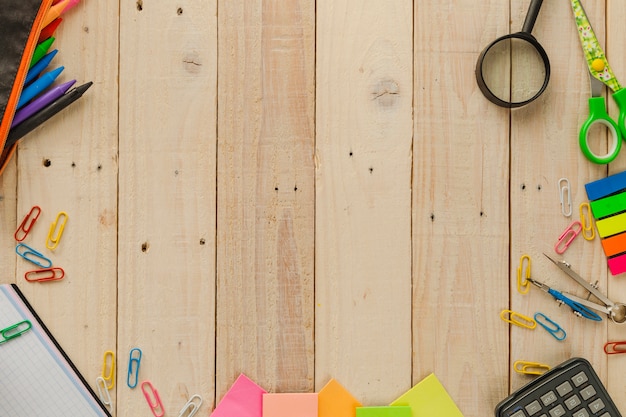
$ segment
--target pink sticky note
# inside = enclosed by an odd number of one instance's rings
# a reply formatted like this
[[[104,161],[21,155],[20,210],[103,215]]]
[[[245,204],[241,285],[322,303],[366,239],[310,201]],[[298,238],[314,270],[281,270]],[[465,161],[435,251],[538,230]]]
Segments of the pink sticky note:
[[[318,393],[269,393],[263,395],[263,417],[317,417],[318,411]]]
[[[242,373],[224,396],[211,415],[211,417],[262,417],[263,395],[267,392],[243,374]]]

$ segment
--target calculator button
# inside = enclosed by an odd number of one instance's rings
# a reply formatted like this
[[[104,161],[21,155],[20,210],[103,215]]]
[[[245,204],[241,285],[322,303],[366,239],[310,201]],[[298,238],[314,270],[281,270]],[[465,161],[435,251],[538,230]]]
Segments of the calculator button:
[[[574,389],[568,381],[565,381],[565,382],[558,386],[557,387],[556,389],[558,393],[561,397],[563,397],[569,393]]]
[[[589,407],[594,414],[598,414],[601,410],[605,408],[605,404],[603,402],[601,398],[596,399],[596,400],[589,404]]]
[[[564,416],[566,412],[562,405],[558,405],[549,411],[550,416],[553,417],[559,417]]]
[[[520,410],[516,412],[509,417],[526,417],[526,416],[522,410]]]
[[[608,412],[605,413],[601,416],[599,417],[611,417],[610,413]]]
[[[590,415],[588,411],[584,408],[576,412],[571,416],[575,417],[590,417]]]
[[[557,401],[557,399],[556,394],[552,391],[550,391],[547,393],[540,397],[542,401],[545,406],[548,406],[556,401]]]
[[[596,395],[596,391],[594,387],[591,384],[580,391],[580,393],[582,397],[585,401]]]
[[[580,398],[576,395],[574,394],[572,397],[568,398],[565,402],[565,404],[568,409],[568,410],[572,410],[582,403],[581,402]]]
[[[532,416],[541,411],[541,406],[539,402],[539,401],[536,400],[524,407],[529,415]]]
[[[575,386],[578,387],[579,387],[583,384],[588,381],[588,378],[584,371],[581,371],[573,377],[572,376],[572,380]]]

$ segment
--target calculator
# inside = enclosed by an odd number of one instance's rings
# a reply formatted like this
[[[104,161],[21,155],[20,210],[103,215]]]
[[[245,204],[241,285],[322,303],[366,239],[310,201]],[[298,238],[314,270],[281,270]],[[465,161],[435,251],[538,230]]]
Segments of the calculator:
[[[621,417],[621,415],[589,362],[581,358],[572,358],[540,376],[524,386],[497,405],[495,411],[495,417]]]

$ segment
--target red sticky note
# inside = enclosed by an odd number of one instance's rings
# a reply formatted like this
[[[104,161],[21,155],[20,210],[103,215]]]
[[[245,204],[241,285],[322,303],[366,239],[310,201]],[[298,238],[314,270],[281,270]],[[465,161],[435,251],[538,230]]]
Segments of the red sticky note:
[[[332,378],[320,391],[318,395],[318,417],[356,417],[356,407],[361,407],[362,404],[353,397],[339,382]]]
[[[217,406],[210,417],[262,417],[262,413],[263,395],[267,392],[243,374],[241,374]]]
[[[318,409],[318,393],[268,393],[263,395],[263,417],[317,417]]]

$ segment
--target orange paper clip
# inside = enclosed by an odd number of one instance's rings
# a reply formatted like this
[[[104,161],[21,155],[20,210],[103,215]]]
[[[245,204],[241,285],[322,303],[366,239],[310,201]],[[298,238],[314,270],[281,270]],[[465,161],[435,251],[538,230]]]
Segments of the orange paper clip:
[[[149,380],[147,380],[141,383],[141,389],[147,402],[150,407],[152,412],[155,417],[161,417],[165,415],[165,411],[161,400],[159,395],[157,391]]]
[[[64,228],[68,220],[68,216],[67,213],[62,211],[58,213],[55,219],[51,225],[49,231],[46,241],[46,247],[51,250],[55,249],[59,243],[64,230]]]
[[[24,240],[28,234],[41,213],[41,210],[39,206],[33,206],[29,212],[24,218],[15,233],[14,237],[16,241],[20,242]]]
[[[554,249],[559,254],[563,254],[568,248],[574,239],[580,234],[582,230],[582,226],[579,221],[575,221],[571,223],[559,237]]]
[[[626,353],[626,341],[619,341],[615,342],[607,342],[604,346],[604,350],[606,354],[621,354]]]
[[[26,281],[31,282],[44,282],[60,280],[64,277],[64,270],[59,267],[53,267],[51,268],[46,268],[34,270],[29,271],[25,273],[25,277]]]

